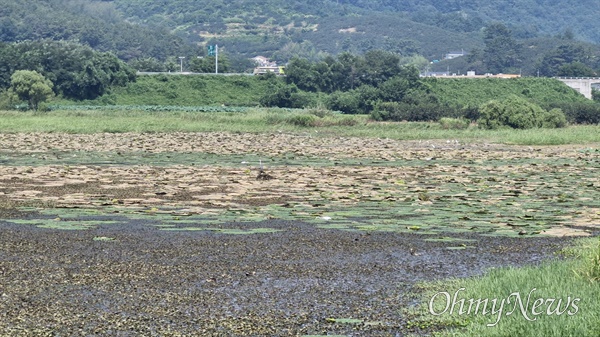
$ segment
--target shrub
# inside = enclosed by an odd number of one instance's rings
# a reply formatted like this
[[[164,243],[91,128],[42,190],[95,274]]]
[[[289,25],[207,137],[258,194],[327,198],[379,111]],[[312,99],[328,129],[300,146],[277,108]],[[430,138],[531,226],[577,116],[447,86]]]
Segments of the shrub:
[[[543,116],[546,112],[538,105],[516,95],[512,95],[502,101],[494,100],[490,101],[482,105],[480,112],[481,116],[479,120],[479,125],[486,129],[496,129],[505,126],[518,129],[524,129],[540,127]]]
[[[444,118],[440,118],[439,122],[443,130],[444,129],[448,129],[459,130],[466,129],[468,128],[470,124],[470,120],[469,120],[465,118],[454,118],[442,117]]]
[[[438,121],[443,117],[451,117],[455,118],[460,116],[460,109],[448,105],[435,102],[422,102],[417,104],[413,104],[404,102],[380,102],[371,115],[374,120],[401,121]]]
[[[307,93],[301,92],[298,89],[294,84],[288,85],[275,84],[270,86],[266,93],[260,99],[260,105],[267,107],[296,108],[303,108],[314,103],[313,96]]]
[[[328,109],[335,111],[340,111],[346,114],[357,114],[361,113],[359,106],[359,97],[352,92],[345,92],[337,91],[329,95],[329,96],[326,100],[326,105]]]
[[[596,124],[600,123],[600,104],[591,101],[589,102],[554,102],[550,103],[545,106],[548,110],[555,108],[558,108],[562,110],[566,116],[567,121],[571,123],[582,124]]]
[[[479,109],[479,107],[469,105],[471,106],[466,106],[461,109],[460,112],[460,116],[467,119],[471,121],[476,121],[481,117]]]
[[[299,115],[295,115],[288,118],[287,118],[286,122],[293,125],[297,126],[306,127],[310,127],[315,126],[315,125],[317,118],[316,116],[307,114],[303,114]]]
[[[561,109],[555,108],[547,112],[542,115],[541,126],[544,128],[561,128],[567,126],[567,120],[565,115]]]
[[[5,90],[1,92],[0,93],[0,109],[8,110],[15,109],[16,106],[20,101],[17,95],[13,92],[9,90]]]

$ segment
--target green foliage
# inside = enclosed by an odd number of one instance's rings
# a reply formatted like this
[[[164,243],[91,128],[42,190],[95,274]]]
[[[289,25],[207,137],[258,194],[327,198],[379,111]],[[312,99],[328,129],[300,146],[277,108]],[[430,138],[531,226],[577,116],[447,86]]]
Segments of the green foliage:
[[[155,58],[151,57],[146,57],[142,58],[138,58],[128,61],[129,66],[137,71],[142,72],[163,72],[167,71],[166,65],[162,62]]]
[[[114,86],[122,86],[136,79],[133,70],[111,53],[99,53],[89,47],[70,42],[57,42],[45,40],[46,41],[32,41],[0,45],[0,64],[4,65],[5,72],[0,73],[0,88],[6,88],[9,84],[8,75],[18,70],[36,70],[53,83],[55,93],[68,98],[80,100],[97,98]]]
[[[518,96],[511,96],[502,100],[492,100],[482,105],[480,109],[481,116],[478,122],[479,126],[486,129],[496,129],[504,127],[508,127],[518,129],[529,129],[539,127],[544,127],[551,128],[562,127],[566,125],[566,118],[560,109],[554,109],[550,111],[546,111],[538,105]]]
[[[268,107],[295,108],[302,108],[307,107],[316,103],[308,93],[302,92],[293,84],[282,85],[276,82],[271,84],[265,93],[260,99],[261,106]]]
[[[205,75],[180,75],[172,72],[172,74],[150,75],[138,76],[137,80],[124,87],[117,87],[112,89],[110,94],[91,102],[91,104],[102,104],[105,97],[111,98],[109,104],[124,105],[205,106],[211,105],[216,106],[258,106],[260,98],[267,92],[270,81],[263,81],[261,76],[227,76]],[[279,81],[276,77],[274,80]]]
[[[54,95],[52,90],[53,84],[36,71],[18,70],[11,77],[11,85],[9,91],[14,92],[18,97],[20,99],[28,102],[29,109],[38,110],[39,104],[49,99]]]
[[[587,275],[589,279],[593,281],[600,282],[600,238],[597,245],[595,249],[591,250],[589,258],[587,262]]]
[[[313,115],[308,115],[302,114],[304,115],[296,115],[289,118],[288,121],[291,124],[295,126],[308,127],[314,126],[315,122],[317,119],[317,117]]]
[[[401,67],[400,58],[395,54],[386,51],[374,50],[368,52],[363,56],[346,53],[340,54],[337,58],[328,57],[318,62],[311,62],[307,59],[293,58],[286,67],[286,82],[295,84],[299,89],[309,91],[318,91],[330,93],[336,91],[347,91],[365,85],[378,88],[391,79],[395,79],[386,86],[386,95],[395,98],[409,88],[419,84],[419,74],[417,69],[413,67]],[[402,90],[400,94],[396,92]]]
[[[244,107],[222,106],[179,106],[157,105],[127,105],[123,106],[117,105],[104,106],[100,105],[48,105],[48,110],[53,111],[119,111],[128,112],[132,111],[139,112],[173,112],[196,113],[202,112],[203,113],[220,112],[239,113],[248,111],[248,108]]]
[[[12,42],[44,39],[78,41],[99,51],[110,51],[139,70],[149,71],[164,68],[175,72],[178,61],[159,64],[145,61],[152,59],[162,62],[182,55],[191,64],[195,57],[205,55],[198,46],[217,43],[230,53],[230,69],[240,73],[250,68],[248,57],[259,55],[271,56],[283,63],[295,56],[315,61],[344,52],[363,54],[375,50],[385,50],[401,57],[412,57],[422,55],[429,60],[438,59],[450,50],[458,48],[466,50],[481,49],[484,44],[480,33],[482,27],[493,28],[492,22],[501,22],[511,32],[507,36],[502,29],[493,29],[495,38],[486,40],[486,63],[492,70],[498,66],[513,68],[518,64],[527,67],[534,64],[543,53],[543,45],[518,52],[521,39],[545,36],[554,41],[571,42],[575,39],[596,42],[600,37],[595,18],[597,14],[592,0],[569,2],[565,0],[545,1],[526,0],[508,4],[504,1],[487,1],[479,0],[441,3],[433,0],[407,2],[373,1],[326,1],[315,3],[308,0],[281,1],[277,0],[224,2],[220,0],[196,1],[178,0],[161,3],[150,1],[47,0],[30,3],[0,0],[0,6],[3,10],[0,20],[0,41]],[[372,73],[364,82],[377,87],[380,73]],[[600,66],[591,56],[589,62],[580,61],[596,71]],[[388,61],[384,58],[375,57],[376,67]],[[346,89],[332,87],[329,92]],[[484,57],[478,58],[479,65]]]
[[[439,332],[435,336],[496,336],[597,336],[600,304],[596,299],[600,296],[600,289],[597,282],[600,269],[600,246],[597,238],[587,238],[574,241],[574,246],[569,248],[571,259],[555,259],[538,265],[518,268],[498,268],[489,270],[486,274],[475,278],[438,281],[421,285],[422,292],[420,298],[421,304],[415,312],[419,326],[451,327]],[[431,315],[429,308],[430,301],[438,292],[447,292],[461,299],[495,299],[502,301],[515,292],[521,296],[525,311],[519,313],[519,307],[510,315],[506,311],[496,316],[482,313],[481,308],[465,312],[457,310],[435,317]],[[578,298],[576,314],[570,315],[558,310],[551,314],[552,304],[540,307],[537,312],[542,314],[534,317],[536,310],[524,306],[529,295],[533,299],[550,299],[562,302],[561,308],[567,309],[567,303],[573,304]],[[431,302],[435,305],[445,305],[437,300]],[[492,327],[488,326],[497,320],[498,324]],[[510,305],[511,310],[515,300],[514,296]],[[434,310],[441,313],[443,307]],[[506,305],[503,310],[508,310]]]
[[[544,113],[541,118],[541,127],[546,128],[561,128],[567,126],[567,121],[566,117],[564,113],[561,109],[555,108]]]
[[[443,129],[462,130],[468,128],[471,122],[468,119],[464,118],[454,118],[442,117],[439,121],[440,125]]]
[[[224,2],[215,0],[199,2],[179,0],[162,3],[143,1],[115,0],[114,5],[128,21],[146,24],[152,27],[163,25],[194,44],[214,37],[233,53],[239,53],[249,56],[274,54],[278,60],[285,61],[296,55],[316,61],[321,58],[319,52],[324,51],[334,55],[345,51],[360,53],[375,49],[383,49],[404,55],[422,54],[431,59],[458,47],[468,50],[482,45],[478,32],[490,22],[502,22],[513,31],[515,38],[531,37],[535,35],[557,35],[556,39],[581,38],[588,41],[598,41],[600,37],[595,20],[597,14],[592,0],[569,2],[565,0],[547,1],[524,0],[508,4],[504,1],[486,1],[480,0],[443,2],[431,0],[417,1],[324,1],[316,3],[308,0],[278,1],[274,0]],[[340,29],[356,28],[356,32],[348,31],[340,34]],[[571,33],[563,34],[565,27],[569,27]],[[401,27],[404,29],[390,29],[390,27]]]
[[[13,91],[9,90],[5,90],[0,92],[0,110],[10,110],[14,109],[17,104],[19,104],[19,98]]]
[[[600,123],[600,104],[587,100],[580,102],[574,102],[556,101],[545,104],[544,107],[549,110],[557,108],[564,112],[565,115],[568,122],[576,124],[596,124]]]
[[[370,116],[375,120],[382,121],[408,121],[412,122],[421,121],[438,121],[443,117],[448,117],[455,118],[459,116],[460,110],[458,108],[432,101],[423,100],[417,103],[413,102],[383,102],[378,104]]]
[[[326,104],[327,108],[333,111],[338,111],[342,112],[346,114],[357,114],[364,113],[364,111],[360,109],[360,100],[358,96],[353,92],[348,92],[336,91],[328,96],[326,100]]]
[[[189,67],[192,72],[203,73],[215,73],[216,69],[215,63],[215,56],[209,56],[201,58],[193,58],[191,59]],[[219,51],[218,61],[217,61],[219,73],[226,73],[230,71],[230,65],[229,58],[226,53]]]
[[[481,78],[470,79],[466,78],[427,78],[422,81],[430,88],[430,90],[440,102],[447,103],[451,105],[477,107],[488,101],[498,99],[503,99],[509,96],[514,95],[522,97],[544,106],[550,102],[570,102],[589,103],[589,100],[585,98],[574,90],[570,88],[565,84],[555,79],[545,78],[518,78],[510,79],[488,78],[483,79]]]
[[[557,76],[564,77],[592,77],[597,76],[597,73],[590,67],[583,63],[579,62],[572,62],[574,63],[564,64],[559,67],[557,74]]]
[[[592,88],[592,99],[596,102],[600,102],[600,90]]]
[[[113,2],[103,1],[77,0],[73,1],[51,0],[28,2],[5,0],[0,0],[0,6],[3,10],[0,20],[0,41],[11,42],[34,40],[61,40],[78,41],[99,51],[113,51],[120,59],[129,60],[141,57],[152,57],[162,60],[173,53],[180,54],[192,48],[186,46],[181,38],[158,25],[138,25],[127,21],[115,7]],[[149,21],[150,24],[156,21]]]
[[[592,54],[591,49],[579,43],[572,41],[568,43],[563,43],[545,54],[542,59],[539,66],[540,74],[543,76],[594,76],[593,71],[588,65]]]
[[[521,56],[521,45],[516,42],[513,38],[512,33],[504,24],[498,23],[494,23],[486,27],[484,31],[484,37],[485,47],[483,55],[483,62],[488,72],[497,73],[508,72],[507,69],[518,67]]]

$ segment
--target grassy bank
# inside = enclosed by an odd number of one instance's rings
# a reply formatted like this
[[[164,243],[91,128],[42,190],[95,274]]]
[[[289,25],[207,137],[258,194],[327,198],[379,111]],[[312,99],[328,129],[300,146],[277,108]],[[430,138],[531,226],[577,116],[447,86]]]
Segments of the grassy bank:
[[[255,76],[217,76],[207,75],[203,76],[195,75],[182,76],[178,75],[156,75],[138,76],[136,82],[129,84],[125,87],[113,87],[111,93],[98,99],[95,103],[101,103],[121,105],[160,105],[197,106],[205,105],[258,106],[259,98],[267,91],[268,81]]]
[[[220,105],[255,107],[259,105],[259,100],[267,92],[270,80],[259,76],[244,76],[240,75],[230,76],[193,75],[163,74],[138,76],[136,82],[130,83],[125,87],[112,87],[110,93],[88,103],[94,105],[102,104],[121,105],[158,105],[191,106]],[[442,102],[460,106],[478,106],[488,101],[515,95],[523,97],[538,104],[544,104],[552,102],[568,102],[591,103],[587,99],[561,82],[552,78],[482,79],[454,78],[426,78],[424,81],[434,96]],[[73,101],[59,100],[56,104],[73,104]],[[322,101],[326,95],[324,94],[317,99]],[[282,78],[276,79],[283,82]]]
[[[512,95],[520,96],[538,104],[543,104],[551,102],[570,102],[591,103],[588,99],[558,80],[550,78],[530,78],[499,79],[497,78],[428,78],[424,81],[430,86],[431,90],[440,101],[455,105],[463,106],[467,105],[472,106],[478,106],[488,101],[502,99]]]
[[[335,114],[316,110],[250,109],[238,112],[141,111],[112,109],[110,110],[85,110],[54,111],[46,113],[18,112],[0,112],[0,132],[54,132],[79,133],[168,132],[178,131],[187,132],[200,132],[217,131],[258,133],[267,132],[311,133],[316,136],[347,136],[397,139],[402,140],[422,140],[433,139],[471,141],[483,141],[513,144],[537,145],[580,144],[600,143],[600,125],[574,126],[558,129],[508,130],[482,130],[472,126],[464,130],[445,129],[440,123],[394,123],[369,121],[368,116]]]
[[[416,311],[417,318],[409,323],[427,329],[445,327],[450,328],[434,335],[442,336],[598,336],[600,332],[600,265],[600,242],[597,237],[578,241],[575,246],[565,251],[565,255],[571,259],[549,262],[537,267],[513,268],[504,268],[492,270],[482,277],[429,283],[419,286],[424,292],[423,303]],[[479,299],[489,299],[485,315],[483,303],[477,310],[476,304]],[[475,299],[469,315],[469,299]],[[452,309],[452,302],[458,291],[456,304]],[[499,309],[503,299],[507,299],[501,312]],[[498,300],[493,314],[493,299]],[[461,299],[465,299],[461,314]],[[514,293],[519,293],[521,301],[518,300]]]

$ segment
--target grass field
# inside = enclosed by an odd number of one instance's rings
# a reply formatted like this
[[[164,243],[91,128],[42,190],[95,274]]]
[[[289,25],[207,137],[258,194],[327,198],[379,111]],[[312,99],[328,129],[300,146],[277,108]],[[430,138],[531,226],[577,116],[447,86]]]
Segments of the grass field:
[[[558,129],[506,130],[483,130],[473,127],[463,130],[444,129],[439,123],[390,123],[370,121],[367,116],[331,114],[317,109],[305,110],[240,108],[240,112],[218,112],[218,106],[214,112],[158,111],[114,110],[76,110],[54,111],[46,113],[18,112],[0,112],[0,132],[47,132],[88,133],[109,132],[113,133],[134,132],[172,132],[176,131],[191,132],[219,131],[256,133],[273,132],[309,133],[318,136],[324,135],[381,138],[387,138],[399,140],[425,140],[430,139],[471,141],[527,145],[585,144],[600,142],[600,125],[581,125]]]

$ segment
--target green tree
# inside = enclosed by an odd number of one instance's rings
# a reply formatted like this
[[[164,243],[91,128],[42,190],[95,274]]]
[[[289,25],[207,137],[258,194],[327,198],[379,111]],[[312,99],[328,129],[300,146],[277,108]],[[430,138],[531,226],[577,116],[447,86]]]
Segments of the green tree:
[[[29,109],[38,110],[39,104],[53,97],[53,93],[52,89],[53,85],[51,81],[47,79],[42,75],[35,71],[19,70],[14,73],[11,77],[11,86],[9,90],[15,93],[20,99],[28,102]]]
[[[216,69],[215,64],[215,56],[208,56],[206,57],[195,57],[190,59],[189,67],[192,72],[203,73],[215,73]],[[230,66],[228,55],[220,51],[219,50],[218,61],[217,60],[218,68],[218,73],[225,73],[229,72]],[[176,69],[179,71],[179,68]]]
[[[150,57],[144,58],[139,58],[132,60],[128,62],[129,66],[138,71],[143,72],[162,72],[166,71],[166,67],[164,63],[154,58]]]
[[[318,81],[320,76],[313,68],[313,64],[308,59],[304,58],[293,58],[287,65],[285,70],[286,78],[286,82],[289,84],[295,84],[299,89],[307,91],[318,91],[319,87]]]
[[[270,107],[293,108],[304,108],[312,103],[307,93],[299,91],[295,84],[283,84],[277,81],[273,81],[269,86],[269,88],[265,94],[259,100],[261,106]]]
[[[483,128],[488,129],[497,129],[504,126],[517,129],[526,129],[540,127],[561,127],[566,125],[566,118],[563,112],[559,109],[553,109],[549,112],[545,110],[538,105],[516,95],[512,95],[502,100],[493,100],[483,104],[480,108],[480,112],[481,116],[477,123]]]
[[[600,102],[600,90],[593,88],[592,89],[592,97],[594,101],[599,102]]]
[[[512,36],[512,32],[504,25],[500,23],[495,23],[486,27],[484,31],[484,37],[485,47],[483,55],[483,62],[489,72],[496,73],[502,73],[518,66],[520,61],[522,48],[520,44],[516,42]]]
[[[376,87],[391,78],[401,73],[400,58],[397,54],[381,50],[371,50],[365,54],[363,62],[359,62],[358,70],[360,77],[362,83],[372,85]]]
[[[578,43],[569,43],[565,44],[562,44],[553,50],[544,55],[540,64],[540,75],[551,77],[554,76],[580,76],[578,75],[571,75],[575,73],[587,72],[589,73],[591,69],[583,69],[589,61],[590,51],[582,45]]]
[[[0,88],[6,88],[10,86],[10,80],[6,74],[11,74],[18,70],[36,70],[54,84],[54,90],[56,94],[62,94],[65,98],[82,99],[93,99],[104,94],[110,86],[122,86],[131,81],[135,81],[135,74],[133,70],[113,54],[109,53],[100,53],[87,46],[71,42],[42,40],[44,41],[30,41],[0,45]]]
[[[591,68],[584,64],[580,62],[572,62],[574,63],[564,64],[559,67],[558,71],[557,76],[566,77],[594,77],[598,74]]]

